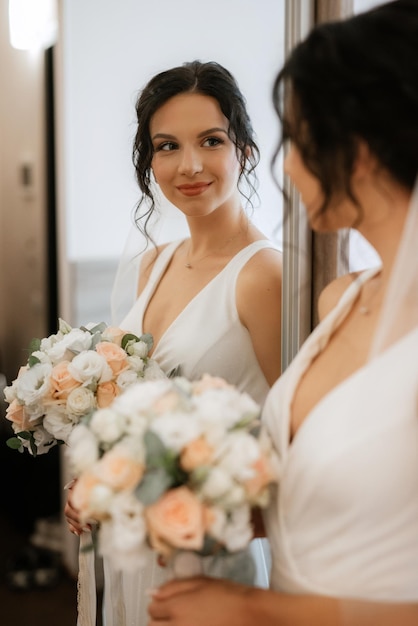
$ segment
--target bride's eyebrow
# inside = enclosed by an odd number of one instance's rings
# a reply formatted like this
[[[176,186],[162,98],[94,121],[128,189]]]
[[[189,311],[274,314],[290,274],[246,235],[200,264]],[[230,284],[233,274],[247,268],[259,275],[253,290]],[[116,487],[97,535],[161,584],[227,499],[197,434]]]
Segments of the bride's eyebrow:
[[[206,136],[215,132],[221,132],[227,135],[229,134],[225,128],[218,127],[214,127],[207,130],[201,132],[196,136],[199,138]]]
[[[150,138],[153,140],[162,138],[165,139],[175,140],[176,138],[175,136],[167,133],[157,133]]]

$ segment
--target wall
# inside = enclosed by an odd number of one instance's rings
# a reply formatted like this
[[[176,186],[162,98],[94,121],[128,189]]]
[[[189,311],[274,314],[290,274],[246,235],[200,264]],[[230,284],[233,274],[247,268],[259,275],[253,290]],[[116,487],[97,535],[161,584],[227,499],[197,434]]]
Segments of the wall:
[[[270,176],[269,162],[277,135],[277,122],[273,113],[270,92],[273,79],[283,57],[284,0],[212,0],[204,10],[193,0],[159,0],[150,3],[144,0],[62,0],[62,29],[64,109],[64,174],[67,188],[65,212],[66,216],[68,259],[74,261],[120,256],[131,224],[131,215],[139,196],[131,161],[132,141],[135,129],[134,118],[134,103],[138,91],[154,73],[192,59],[215,60],[223,64],[234,73],[248,101],[248,106],[262,151],[262,161],[259,167],[261,208],[256,210],[255,220],[269,235],[280,220],[281,197]],[[160,240],[165,240],[185,231],[184,223],[167,203],[164,210],[169,213],[168,227],[160,233]]]
[[[46,244],[44,124],[44,59],[42,53],[14,50],[9,44],[8,21],[8,0],[0,0],[0,74],[1,80],[0,117],[0,297],[0,365],[10,382],[27,358],[25,350],[33,336],[45,336],[47,330],[48,295],[46,291]],[[22,167],[29,167],[30,184],[24,186]]]

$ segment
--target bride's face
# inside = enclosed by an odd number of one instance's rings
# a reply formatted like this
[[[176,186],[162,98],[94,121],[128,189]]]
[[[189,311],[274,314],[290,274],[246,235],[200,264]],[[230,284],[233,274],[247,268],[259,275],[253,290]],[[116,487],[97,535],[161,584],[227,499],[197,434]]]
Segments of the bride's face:
[[[235,146],[228,134],[229,122],[223,114],[216,99],[201,94],[185,93],[174,96],[158,109],[151,119],[150,131],[154,152],[151,164],[155,179],[165,197],[182,211],[185,215],[190,217],[207,215],[221,207],[235,207],[240,205],[240,195],[237,188],[240,169]]]

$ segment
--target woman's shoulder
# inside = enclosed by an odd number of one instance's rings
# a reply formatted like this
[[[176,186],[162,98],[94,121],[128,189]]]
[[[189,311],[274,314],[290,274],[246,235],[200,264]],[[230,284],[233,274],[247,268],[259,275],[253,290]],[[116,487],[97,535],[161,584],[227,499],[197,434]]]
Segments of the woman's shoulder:
[[[280,286],[282,281],[282,254],[272,243],[270,247],[265,247],[258,250],[245,264],[242,268],[239,275],[239,287],[245,291],[249,289],[252,293],[259,288],[269,283],[273,285]]]
[[[349,287],[359,276],[359,272],[353,272],[338,277],[330,282],[322,291],[318,300],[318,315],[320,321],[335,307],[344,293]]]

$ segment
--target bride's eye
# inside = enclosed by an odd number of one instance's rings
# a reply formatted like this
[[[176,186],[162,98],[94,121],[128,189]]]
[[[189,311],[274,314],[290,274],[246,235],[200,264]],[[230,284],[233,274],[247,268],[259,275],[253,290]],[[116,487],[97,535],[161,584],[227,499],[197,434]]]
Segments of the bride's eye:
[[[224,141],[218,137],[209,137],[207,138],[206,138],[202,145],[205,147],[216,147],[216,146],[224,143]]]
[[[166,141],[161,143],[154,147],[154,152],[165,151],[170,151],[174,150],[178,148],[178,145],[175,143],[170,141]]]

